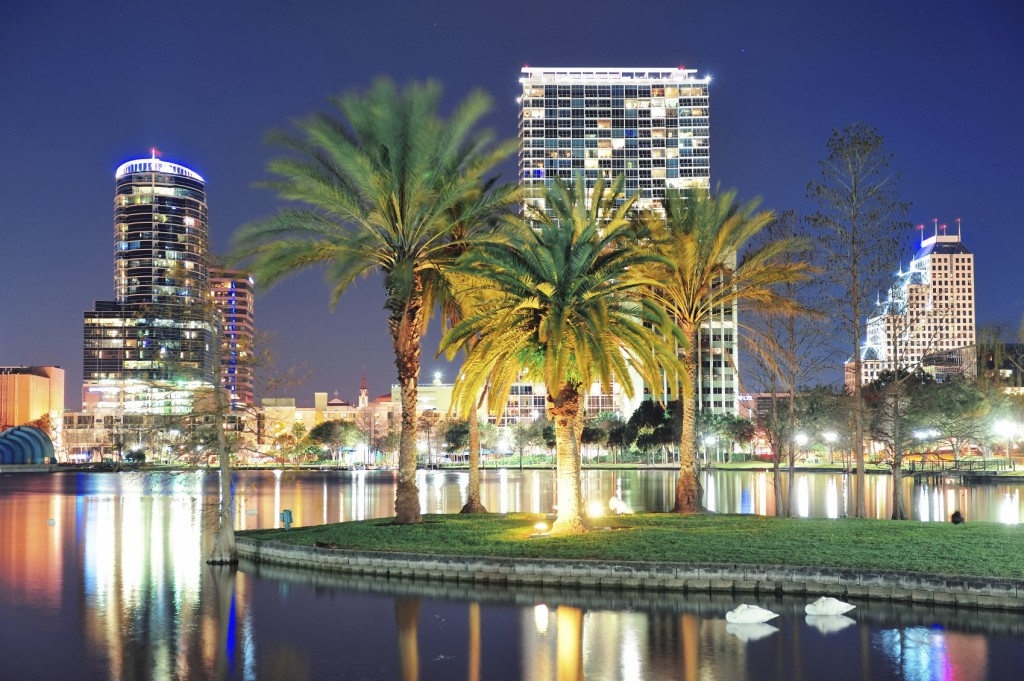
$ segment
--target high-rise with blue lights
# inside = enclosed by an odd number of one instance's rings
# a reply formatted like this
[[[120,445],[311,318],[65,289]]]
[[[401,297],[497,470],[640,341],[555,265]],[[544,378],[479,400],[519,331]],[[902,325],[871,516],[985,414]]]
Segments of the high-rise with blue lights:
[[[84,318],[84,346],[83,403],[86,409],[148,414],[188,413],[197,390],[213,387],[216,343],[209,302],[210,297],[207,208],[204,178],[185,166],[161,160],[155,156],[123,163],[115,173],[114,232],[114,301],[98,301]]]
[[[973,378],[976,374],[976,344],[974,270],[974,256],[962,242],[958,219],[955,234],[944,225],[934,224],[930,237],[924,238],[924,226],[919,226],[922,236],[918,250],[905,270],[901,265],[885,297],[880,295],[875,309],[867,319],[865,338],[861,349],[861,384],[871,383],[884,371],[923,369],[941,379],[954,373]],[[854,381],[854,364],[852,360],[845,365],[845,383],[852,388]]]
[[[253,338],[254,334],[254,283],[252,277],[240,271],[218,268],[210,268],[210,285],[213,302],[221,317],[222,330],[221,337],[221,354],[220,385],[229,391],[232,405],[237,407],[243,405],[250,406],[254,404]]]

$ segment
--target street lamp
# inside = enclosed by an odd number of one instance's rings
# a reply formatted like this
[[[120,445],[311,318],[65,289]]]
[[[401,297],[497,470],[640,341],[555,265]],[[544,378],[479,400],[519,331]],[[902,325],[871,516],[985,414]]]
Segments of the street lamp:
[[[998,435],[1006,440],[1006,453],[1008,461],[1012,461],[1011,452],[1012,437],[1017,432],[1018,426],[1010,421],[1001,420],[994,423],[994,429],[997,435]]]
[[[802,451],[806,444],[808,443],[809,439],[807,435],[803,433],[796,433],[793,438],[795,443],[800,449]]]
[[[705,454],[704,458],[706,464],[709,459],[709,454],[708,449],[717,442],[717,436],[713,435],[708,435],[703,440],[705,447]]]
[[[822,435],[824,439],[828,444],[829,450],[829,464],[832,465],[833,463],[833,444],[837,441],[838,437],[835,432],[828,431],[823,433]]]

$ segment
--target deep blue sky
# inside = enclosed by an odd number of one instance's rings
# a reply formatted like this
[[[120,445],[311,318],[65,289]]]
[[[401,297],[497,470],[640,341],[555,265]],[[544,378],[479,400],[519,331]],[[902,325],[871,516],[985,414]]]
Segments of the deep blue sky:
[[[67,406],[80,404],[82,312],[113,294],[113,169],[157,146],[165,159],[189,165],[207,179],[213,249],[224,253],[237,226],[272,212],[277,202],[267,191],[253,188],[274,150],[262,143],[264,133],[327,106],[326,96],[367,86],[376,75],[387,75],[399,82],[432,77],[443,82],[450,105],[474,88],[484,88],[496,101],[489,124],[505,137],[514,137],[520,66],[686,66],[711,75],[711,183],[763,198],[767,207],[805,209],[804,194],[832,129],[863,119],[879,128],[903,173],[902,196],[912,202],[911,222],[963,220],[965,243],[976,253],[978,321],[1019,320],[1024,306],[1018,273],[1022,248],[1020,194],[1024,185],[1024,12],[1019,2],[865,1],[853,3],[793,2],[584,2],[556,0],[417,2],[270,1],[82,2],[41,0],[6,4],[0,28],[0,223],[0,364],[59,364],[67,370]],[[379,286],[368,280],[349,292],[331,314],[321,272],[312,272],[280,285],[257,300],[257,326],[275,332],[279,368],[304,363],[313,373],[308,382],[292,391],[304,405],[316,389],[354,399],[363,366],[373,395],[388,391],[395,376]],[[436,333],[424,348],[424,380],[445,365],[433,359]]]

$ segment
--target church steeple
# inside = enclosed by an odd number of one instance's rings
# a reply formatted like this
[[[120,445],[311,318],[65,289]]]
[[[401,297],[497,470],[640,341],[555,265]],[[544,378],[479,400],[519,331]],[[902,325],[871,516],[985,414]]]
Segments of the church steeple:
[[[362,409],[367,407],[369,402],[368,391],[365,374],[366,371],[362,372],[360,386],[358,401],[358,408]]]

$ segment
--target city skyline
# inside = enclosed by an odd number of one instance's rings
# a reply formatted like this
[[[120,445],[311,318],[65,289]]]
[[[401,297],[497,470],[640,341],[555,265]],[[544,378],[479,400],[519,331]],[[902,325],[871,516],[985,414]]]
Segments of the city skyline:
[[[433,77],[442,82],[449,106],[475,87],[486,89],[496,102],[489,124],[501,139],[515,138],[520,69],[526,64],[598,68],[624,64],[679,64],[713,77],[714,103],[712,187],[737,188],[744,199],[762,195],[766,208],[807,210],[803,187],[816,176],[830,131],[861,119],[877,127],[903,176],[901,196],[914,204],[908,216],[912,223],[961,220],[981,266],[976,275],[977,324],[1000,320],[1019,322],[1023,294],[1002,283],[1013,267],[1014,208],[1002,197],[1024,181],[1024,140],[1015,127],[1024,101],[1012,84],[1024,63],[1024,50],[1016,40],[1024,11],[996,2],[964,12],[961,4],[942,2],[892,8],[880,2],[826,9],[812,5],[760,8],[726,2],[714,7],[667,5],[656,23],[642,12],[624,40],[598,39],[621,24],[610,3],[496,6],[483,15],[477,4],[408,5],[385,16],[371,7],[288,7],[260,2],[240,25],[231,9],[183,1],[174,16],[143,9],[120,13],[119,5],[16,7],[0,29],[0,70],[12,103],[0,115],[5,162],[0,170],[9,257],[0,272],[6,295],[0,298],[0,364],[59,365],[67,371],[68,408],[75,409],[81,374],[81,311],[109,295],[111,172],[156,145],[167,160],[185,164],[207,178],[212,250],[224,254],[236,227],[271,213],[279,203],[268,190],[254,188],[274,150],[261,143],[262,135],[328,106],[327,97],[366,86],[379,74],[401,83]],[[387,392],[395,376],[379,285],[362,281],[327,315],[328,292],[320,273],[309,273],[258,296],[258,328],[275,331],[279,370],[304,362],[316,375],[291,393],[304,403],[317,391],[335,392],[352,401],[364,370],[373,396]],[[451,381],[455,369],[433,358],[437,334],[435,323],[424,347],[423,380],[440,370]],[[545,26],[573,26],[548,40],[532,40],[531,15],[543,11]],[[515,177],[514,160],[503,177]]]

